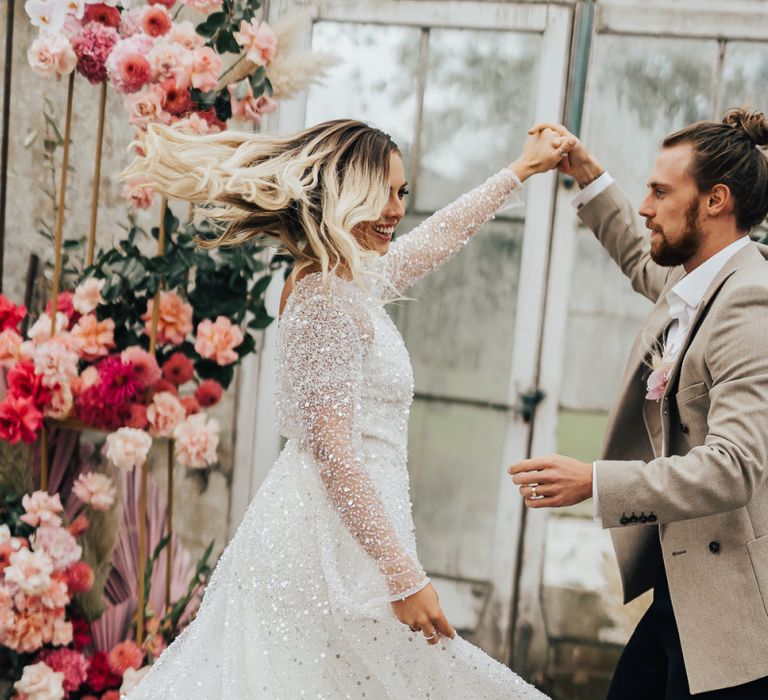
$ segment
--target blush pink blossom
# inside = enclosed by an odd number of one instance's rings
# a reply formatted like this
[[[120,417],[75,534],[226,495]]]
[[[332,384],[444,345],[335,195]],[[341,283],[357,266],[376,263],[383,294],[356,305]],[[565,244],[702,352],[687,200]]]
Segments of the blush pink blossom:
[[[50,587],[53,570],[53,563],[45,553],[40,551],[34,552],[24,548],[13,553],[10,557],[10,563],[4,572],[6,582],[16,585],[22,593],[32,596],[41,595]]]
[[[42,35],[35,40],[30,47],[27,54],[29,63],[33,71],[38,75],[45,78],[60,77],[67,75],[73,71],[77,63],[77,57],[68,38],[62,34],[55,34],[48,36]]]
[[[0,367],[7,369],[11,367],[19,361],[22,357],[21,348],[23,339],[19,333],[12,329],[7,329],[0,332]]]
[[[173,434],[176,456],[180,464],[189,468],[199,469],[209,467],[217,461],[217,450],[219,442],[219,426],[217,421],[213,418],[208,419],[204,414],[198,413],[188,417],[176,427]]]
[[[138,346],[130,346],[121,353],[122,359],[134,366],[134,370],[137,377],[145,388],[155,384],[161,377],[161,372],[155,356]]]
[[[115,325],[114,320],[108,318],[100,321],[92,314],[86,314],[80,318],[73,328],[71,334],[78,352],[83,359],[92,360],[107,356],[110,350],[115,349],[114,333]]]
[[[26,700],[61,700],[66,696],[63,685],[64,679],[64,674],[53,670],[45,662],[40,662],[23,667],[22,678],[14,683],[15,690]]]
[[[174,394],[165,391],[156,393],[153,397],[152,402],[147,409],[147,417],[149,424],[149,430],[152,435],[159,437],[171,437],[175,428],[186,417],[186,412],[179,400]]]
[[[74,405],[74,397],[69,383],[63,382],[52,386],[50,401],[43,411],[45,416],[58,420],[63,420],[70,416]]]
[[[148,5],[141,17],[141,26],[143,30],[148,36],[155,37],[163,36],[169,32],[172,26],[172,21],[167,9],[161,5]]]
[[[136,7],[122,13],[118,29],[121,37],[127,38],[143,33],[141,25],[141,19],[144,9],[143,7]]]
[[[273,60],[277,50],[278,39],[276,34],[269,25],[254,18],[251,22],[241,21],[240,30],[232,35],[240,46],[246,49],[246,56],[248,60],[257,65],[266,65]]]
[[[49,558],[53,565],[53,571],[60,571],[65,569],[80,559],[82,555],[82,549],[68,530],[59,526],[45,525],[38,528],[32,536],[30,542],[34,552],[44,552]]]
[[[71,649],[62,648],[45,650],[38,656],[38,660],[42,661],[55,671],[63,674],[63,690],[68,694],[77,690],[87,679],[88,661],[82,653]]]
[[[99,305],[104,303],[101,292],[106,283],[106,279],[101,279],[93,277],[89,277],[79,284],[76,288],[72,299],[75,310],[82,314],[92,313]]]
[[[72,41],[72,46],[77,58],[77,71],[93,84],[99,84],[104,82],[107,78],[106,62],[110,53],[119,40],[119,35],[115,27],[94,21],[85,25],[83,29]]]
[[[177,345],[182,343],[193,328],[192,321],[193,309],[191,305],[185,301],[175,291],[161,291],[159,299],[157,337],[158,343],[162,345],[169,344]],[[149,299],[147,307],[147,311],[141,316],[145,323],[145,332],[149,335],[151,326],[151,322],[154,299]]]
[[[193,59],[191,80],[193,87],[205,92],[211,91],[216,88],[222,67],[222,58],[210,47],[203,47],[195,50],[193,54]]]
[[[201,135],[212,133],[217,133],[222,130],[218,125],[213,124],[203,117],[197,112],[192,112],[187,118],[184,125],[189,132]]]
[[[77,376],[79,355],[75,349],[75,343],[69,334],[62,334],[40,343],[34,348],[33,357],[35,372],[43,377],[43,382],[46,386],[53,387],[60,384],[68,384]]]
[[[158,123],[169,124],[172,116],[165,108],[165,92],[161,86],[153,84],[149,86],[147,90],[141,93],[126,95],[124,99],[124,103],[129,116],[129,122],[144,131],[150,123]]]
[[[100,376],[96,367],[92,365],[84,370],[79,377],[72,380],[71,387],[74,395],[78,395],[86,391],[97,384],[100,380]]]
[[[188,21],[175,22],[166,37],[167,40],[179,44],[190,51],[203,46],[205,42],[204,38],[198,34],[192,22]]]
[[[65,646],[70,644],[73,639],[73,626],[71,622],[57,617],[53,622],[51,636],[51,643],[56,646]]]
[[[106,65],[108,76],[118,93],[130,93],[138,91],[152,79],[152,71],[147,56],[152,49],[154,41],[150,36],[140,33],[121,40],[116,43],[107,60]]]
[[[277,108],[277,103],[271,98],[266,95],[255,98],[253,94],[252,88],[248,81],[243,81],[235,85],[229,84],[227,87],[230,94],[232,117],[235,121],[247,121],[259,125],[263,114],[268,114],[274,112]],[[241,89],[244,93],[242,98],[235,97]],[[237,86],[242,85],[244,86],[241,88]]]
[[[149,434],[143,430],[131,428],[120,428],[115,432],[108,435],[106,441],[106,455],[117,467],[127,470],[131,470],[144,464],[152,444],[152,440]]]
[[[171,41],[164,37],[157,40],[154,46],[147,56],[152,70],[153,78],[157,83],[170,78],[174,79],[177,87],[189,87],[191,80],[194,56],[193,52],[187,49],[180,44]]]
[[[183,4],[205,14],[209,14],[221,10],[223,4],[223,0],[182,0]]]
[[[115,501],[116,493],[116,488],[112,480],[106,475],[101,473],[90,471],[81,473],[73,485],[72,490],[76,497],[84,503],[89,504],[94,510],[103,511],[109,510]]]
[[[198,326],[194,348],[202,357],[213,360],[220,365],[228,365],[237,361],[239,355],[233,350],[243,342],[244,336],[239,326],[233,325],[226,316],[218,316],[215,322],[205,319]]]
[[[129,203],[133,209],[147,209],[152,205],[154,198],[154,190],[141,180],[134,180],[125,184],[122,190],[122,195]]]
[[[42,524],[54,526],[60,526],[62,521],[59,515],[64,510],[58,493],[51,495],[43,491],[36,491],[31,494],[25,494],[22,499],[22,505],[25,510],[25,514],[20,517],[21,520],[32,527],[37,527]]]
[[[40,596],[40,601],[44,607],[54,611],[62,609],[70,602],[70,596],[66,581],[61,579],[54,573],[51,578],[51,582],[48,588]],[[52,637],[53,632],[52,628],[45,636]]]
[[[27,335],[34,343],[38,344],[51,338],[51,326],[52,320],[50,314],[46,313],[42,313],[36,322],[29,329]],[[55,327],[57,333],[60,333],[68,328],[69,324],[69,320],[66,314],[57,310]]]

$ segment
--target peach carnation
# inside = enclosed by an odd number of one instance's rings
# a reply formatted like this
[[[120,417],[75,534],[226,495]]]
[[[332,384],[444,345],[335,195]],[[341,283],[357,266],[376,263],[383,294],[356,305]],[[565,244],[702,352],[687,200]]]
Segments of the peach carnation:
[[[86,314],[79,319],[71,332],[76,347],[82,358],[89,360],[94,360],[108,355],[110,350],[115,349],[114,333],[115,325],[114,320],[108,318],[99,322],[94,314]]]
[[[24,522],[32,527],[36,527],[42,524],[57,526],[61,525],[61,519],[58,514],[63,511],[63,507],[61,503],[59,494],[50,495],[43,491],[36,491],[31,494],[25,494],[22,499],[22,504],[26,512],[19,518]]]
[[[31,538],[31,544],[34,552],[44,552],[52,562],[54,571],[60,571],[79,561],[82,555],[82,548],[77,543],[73,535],[66,529],[59,526],[49,526],[40,526]]]
[[[104,303],[104,299],[101,296],[101,292],[106,283],[106,279],[100,279],[93,277],[89,277],[79,284],[76,288],[72,299],[75,310],[82,314],[87,314],[93,312],[99,305]]]
[[[63,684],[65,674],[55,671],[43,661],[24,667],[21,679],[14,683],[14,687],[25,700],[62,700],[65,696]]]
[[[234,349],[243,342],[244,337],[241,329],[224,316],[218,316],[215,322],[205,319],[198,326],[194,349],[204,358],[213,360],[220,365],[228,365],[237,361],[238,355]]]
[[[41,595],[51,586],[51,575],[53,571],[53,564],[48,556],[43,552],[39,551],[35,552],[23,548],[9,555],[9,563],[4,572],[6,582],[14,584],[24,593],[31,596]]]
[[[192,321],[193,309],[191,305],[184,301],[175,291],[162,291],[160,295],[157,331],[157,339],[159,344],[181,344],[192,330],[193,326]],[[149,299],[146,311],[141,317],[145,322],[145,333],[150,334],[152,314],[155,299]]]
[[[140,466],[146,461],[152,442],[150,435],[142,430],[131,428],[120,428],[115,432],[108,435],[106,441],[106,455],[116,466],[123,469],[130,470]]]
[[[171,437],[176,426],[187,416],[184,408],[175,395],[169,392],[159,392],[154,395],[152,402],[147,409],[147,416],[150,427],[150,433],[155,436],[162,437]]]
[[[214,418],[207,419],[206,414],[199,413],[190,416],[176,427],[173,434],[175,441],[175,452],[179,463],[186,467],[199,469],[209,467],[217,461],[217,451],[219,440],[219,424]]]
[[[142,666],[143,654],[139,646],[131,640],[127,640],[118,644],[108,653],[108,660],[110,669],[117,675],[122,676],[128,668],[138,669]]]
[[[8,369],[17,363],[22,358],[21,348],[23,341],[22,336],[16,331],[9,328],[0,332],[0,367]]]
[[[113,504],[116,496],[116,489],[112,480],[107,475],[100,473],[91,471],[81,473],[73,485],[73,491],[77,498],[83,502],[89,504],[94,510],[105,511],[109,509]]]

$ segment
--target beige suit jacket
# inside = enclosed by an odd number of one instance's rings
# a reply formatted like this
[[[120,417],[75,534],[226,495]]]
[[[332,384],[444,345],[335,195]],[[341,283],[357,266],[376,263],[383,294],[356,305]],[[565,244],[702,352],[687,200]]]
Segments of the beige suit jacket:
[[[611,531],[621,573],[626,603],[651,588],[663,555],[692,694],[743,684],[768,675],[768,265],[768,248],[751,242],[728,261],[706,292],[682,346],[661,402],[645,400],[649,346],[663,334],[670,321],[665,295],[684,273],[682,268],[662,268],[650,260],[647,234],[640,228],[632,206],[615,183],[581,208],[578,216],[592,230],[638,292],[655,303],[632,348],[618,396],[607,425],[602,460],[595,465],[602,525]]]

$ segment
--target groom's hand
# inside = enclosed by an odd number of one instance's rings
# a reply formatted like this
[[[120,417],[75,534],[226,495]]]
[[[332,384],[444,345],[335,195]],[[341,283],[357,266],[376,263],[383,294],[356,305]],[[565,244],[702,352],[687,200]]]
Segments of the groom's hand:
[[[514,483],[520,486],[520,493],[524,497],[526,506],[533,508],[570,506],[592,497],[592,479],[593,465],[572,458],[554,454],[546,457],[525,460],[509,467],[508,472],[512,475]]]
[[[574,145],[569,150],[568,155],[557,164],[557,169],[564,174],[573,177],[581,188],[585,187],[601,175],[604,171],[603,167],[578,138],[573,135],[563,125],[548,123],[538,123],[531,128],[528,133],[534,135],[546,130],[553,131],[563,139],[567,139]]]

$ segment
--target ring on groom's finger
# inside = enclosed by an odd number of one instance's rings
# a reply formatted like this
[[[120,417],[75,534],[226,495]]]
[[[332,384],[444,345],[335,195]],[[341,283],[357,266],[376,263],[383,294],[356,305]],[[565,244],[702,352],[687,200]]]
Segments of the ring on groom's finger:
[[[538,494],[537,493],[537,485],[532,485],[531,488],[531,499],[535,499],[539,498]]]

